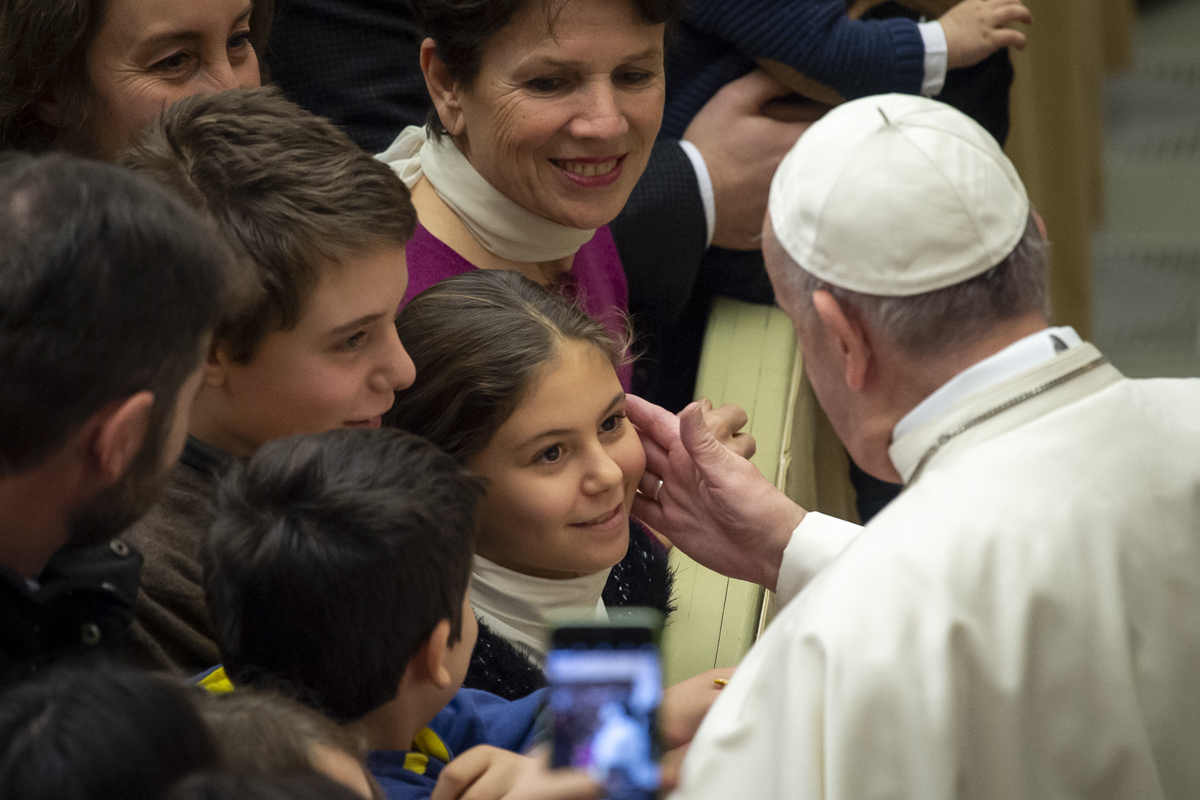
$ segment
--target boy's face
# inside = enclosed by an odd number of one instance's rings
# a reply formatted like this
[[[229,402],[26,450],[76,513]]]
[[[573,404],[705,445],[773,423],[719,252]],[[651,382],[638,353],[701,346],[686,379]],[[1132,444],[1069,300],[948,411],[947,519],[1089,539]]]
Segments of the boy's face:
[[[203,441],[238,455],[249,456],[266,442],[296,434],[321,432],[342,427],[377,427],[394,402],[394,391],[410,387],[415,377],[415,366],[396,335],[394,319],[408,282],[403,246],[387,244],[346,259],[324,271],[295,328],[267,333],[248,364],[233,363],[218,346],[215,358],[210,361],[206,383],[197,402],[197,416],[191,432]]]

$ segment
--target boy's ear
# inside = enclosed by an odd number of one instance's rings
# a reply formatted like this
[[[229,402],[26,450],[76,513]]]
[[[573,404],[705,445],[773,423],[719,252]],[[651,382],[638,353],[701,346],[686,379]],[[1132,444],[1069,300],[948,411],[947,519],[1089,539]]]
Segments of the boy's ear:
[[[435,627],[430,635],[422,645],[414,661],[418,665],[421,674],[416,676],[431,683],[440,689],[450,688],[453,678],[447,662],[451,647],[449,643],[450,635],[450,621],[444,618]]]
[[[465,130],[466,124],[463,116],[460,95],[461,87],[458,81],[453,78],[445,64],[437,54],[434,39],[426,38],[421,46],[420,63],[425,79],[428,91],[443,125],[451,136],[459,136]]]
[[[232,361],[229,356],[227,347],[214,339],[210,342],[204,364],[204,372],[203,385],[207,387],[218,388],[226,383],[228,368]]]

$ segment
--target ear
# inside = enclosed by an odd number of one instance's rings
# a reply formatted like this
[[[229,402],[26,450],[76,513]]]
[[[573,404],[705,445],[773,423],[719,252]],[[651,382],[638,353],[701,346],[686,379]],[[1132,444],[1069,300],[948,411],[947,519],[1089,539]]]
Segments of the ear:
[[[225,346],[213,340],[209,345],[204,365],[204,371],[203,386],[207,387],[218,388],[226,384],[227,378],[227,372],[232,361]]]
[[[457,137],[463,133],[466,126],[461,104],[461,84],[450,75],[449,70],[437,55],[434,39],[426,38],[422,44],[420,55],[420,62],[428,90],[442,124],[451,135]]]
[[[844,379],[848,387],[855,391],[861,391],[864,387],[872,353],[864,329],[856,317],[850,317],[829,291],[819,290],[813,293],[813,307],[843,360]]]
[[[141,391],[118,403],[111,404],[99,413],[105,416],[98,420],[96,429],[91,441],[91,455],[103,481],[107,484],[115,483],[125,474],[142,445],[149,430],[151,412],[154,402],[154,393],[147,391]]]
[[[444,618],[435,627],[428,638],[423,642],[417,655],[410,664],[410,668],[415,665],[419,671],[416,677],[433,684],[440,689],[445,689],[451,686],[453,678],[447,662],[451,647],[449,643],[450,635],[450,621]]]

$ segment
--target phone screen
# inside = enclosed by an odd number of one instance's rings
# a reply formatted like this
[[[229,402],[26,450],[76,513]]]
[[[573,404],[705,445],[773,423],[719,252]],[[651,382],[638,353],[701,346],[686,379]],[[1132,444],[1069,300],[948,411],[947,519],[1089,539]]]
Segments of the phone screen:
[[[546,671],[550,686],[548,706],[553,740],[552,765],[586,771],[605,788],[608,800],[647,800],[655,797],[660,781],[655,720],[662,695],[660,657],[648,628],[597,627],[556,629],[553,646],[547,656]]]

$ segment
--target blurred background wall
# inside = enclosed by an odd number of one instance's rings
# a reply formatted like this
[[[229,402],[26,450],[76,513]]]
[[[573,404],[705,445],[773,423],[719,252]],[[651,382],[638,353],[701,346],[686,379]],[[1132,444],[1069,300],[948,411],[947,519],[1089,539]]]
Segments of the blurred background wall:
[[[1048,226],[1053,248],[1052,296],[1056,319],[1091,338],[1130,376],[1200,375],[1200,0],[1026,0],[1036,18],[1027,51],[1013,55],[1017,75],[1012,96],[1013,129],[1008,148]]]

